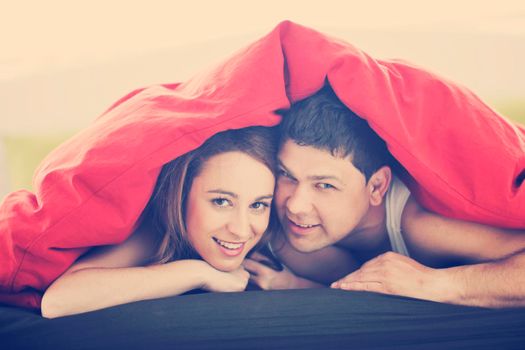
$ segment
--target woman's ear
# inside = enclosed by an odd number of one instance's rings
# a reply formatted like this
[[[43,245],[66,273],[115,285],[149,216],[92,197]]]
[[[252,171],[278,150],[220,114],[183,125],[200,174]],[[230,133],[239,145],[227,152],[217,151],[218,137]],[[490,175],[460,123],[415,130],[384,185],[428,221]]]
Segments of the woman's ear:
[[[377,206],[381,204],[385,195],[389,188],[392,178],[392,172],[390,166],[383,166],[374,173],[370,178],[367,185],[370,195],[370,205]]]

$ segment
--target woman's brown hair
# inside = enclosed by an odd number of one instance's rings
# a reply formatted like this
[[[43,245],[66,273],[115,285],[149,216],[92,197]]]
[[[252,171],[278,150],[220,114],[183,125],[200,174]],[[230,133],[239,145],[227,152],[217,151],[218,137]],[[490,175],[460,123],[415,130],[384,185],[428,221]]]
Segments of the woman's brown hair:
[[[185,226],[186,206],[187,197],[193,183],[194,178],[199,175],[206,161],[216,155],[228,152],[241,152],[264,164],[275,174],[276,170],[276,161],[277,143],[276,128],[256,126],[241,129],[229,130],[215,134],[198,148],[179,157],[164,165],[159,175],[152,195],[142,215],[142,224],[148,225],[158,236],[158,248],[156,254],[150,259],[150,263],[164,263],[170,261],[182,259],[194,259],[199,257],[188,240]],[[270,220],[266,233],[270,233],[275,232],[278,226],[275,210],[271,209]],[[258,246],[269,240],[266,234]]]

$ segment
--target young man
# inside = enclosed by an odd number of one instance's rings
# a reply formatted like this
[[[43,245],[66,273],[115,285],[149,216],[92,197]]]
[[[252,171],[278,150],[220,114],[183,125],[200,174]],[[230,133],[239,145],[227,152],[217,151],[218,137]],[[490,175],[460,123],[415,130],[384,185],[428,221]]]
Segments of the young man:
[[[279,156],[280,170],[275,197],[276,208],[285,233],[272,241],[272,248],[287,267],[280,273],[252,260],[245,260],[245,268],[252,273],[252,280],[264,289],[302,288],[329,285],[333,288],[369,291],[457,304],[497,307],[525,305],[525,231],[500,229],[470,222],[449,219],[427,211],[419,206],[406,187],[393,173],[397,167],[383,142],[365,122],[340,102],[330,87],[326,86],[316,94],[295,104],[283,117]]]

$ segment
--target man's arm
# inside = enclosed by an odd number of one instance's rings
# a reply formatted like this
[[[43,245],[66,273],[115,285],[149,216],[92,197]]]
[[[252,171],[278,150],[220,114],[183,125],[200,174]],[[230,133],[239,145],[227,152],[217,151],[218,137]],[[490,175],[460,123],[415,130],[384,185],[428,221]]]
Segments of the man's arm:
[[[525,249],[507,257],[496,261],[456,267],[446,269],[445,273],[449,276],[451,284],[456,284],[455,293],[451,293],[448,300],[443,300],[451,303],[476,306],[497,307],[504,307],[525,306]]]
[[[457,304],[492,307],[525,306],[525,231],[507,230],[474,223],[450,219],[427,211],[420,207],[414,199],[410,198],[403,214],[402,223],[403,235],[413,259],[393,253],[384,254],[367,262],[362,268],[334,284],[333,287],[354,290],[365,290]],[[426,266],[443,266],[451,261],[463,261],[461,266],[435,269]]]
[[[335,246],[330,246],[314,252],[308,253],[299,252],[290,245],[283,236],[279,235],[272,241],[272,248],[278,258],[285,265],[283,271],[276,271],[262,264],[257,262],[257,255],[253,254],[253,259],[246,259],[243,265],[252,275],[251,280],[264,290],[281,289],[316,288],[325,287],[334,281],[344,276],[357,269],[359,266],[355,259],[347,252],[340,248]]]

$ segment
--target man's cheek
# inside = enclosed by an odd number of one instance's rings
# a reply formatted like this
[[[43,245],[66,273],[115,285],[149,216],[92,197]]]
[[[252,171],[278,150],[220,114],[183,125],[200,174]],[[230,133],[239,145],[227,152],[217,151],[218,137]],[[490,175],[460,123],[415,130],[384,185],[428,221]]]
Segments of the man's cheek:
[[[280,212],[284,206],[285,198],[287,197],[284,186],[280,186],[278,184],[275,190],[275,195],[274,199],[275,203],[275,207],[277,208],[279,215],[280,213]]]

